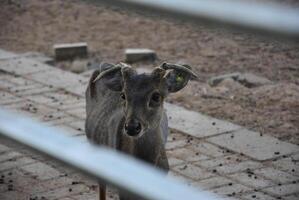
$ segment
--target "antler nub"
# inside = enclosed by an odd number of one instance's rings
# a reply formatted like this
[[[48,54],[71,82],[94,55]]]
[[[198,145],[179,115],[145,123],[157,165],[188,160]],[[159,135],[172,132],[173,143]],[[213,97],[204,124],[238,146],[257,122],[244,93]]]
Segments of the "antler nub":
[[[159,67],[165,70],[176,69],[183,71],[191,75],[191,78],[195,79],[199,78],[198,77],[194,72],[190,70],[190,67],[186,65],[172,64],[164,62],[165,63],[162,63]],[[165,75],[166,77],[166,74]]]

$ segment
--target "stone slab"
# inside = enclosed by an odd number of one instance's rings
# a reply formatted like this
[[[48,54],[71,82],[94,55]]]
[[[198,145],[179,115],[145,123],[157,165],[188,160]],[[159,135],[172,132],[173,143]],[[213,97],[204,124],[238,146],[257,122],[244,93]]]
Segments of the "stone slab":
[[[53,47],[55,55],[55,59],[58,60],[70,60],[76,58],[86,58],[88,55],[88,47],[87,43],[83,42],[79,42],[81,43],[73,43],[59,44],[55,44]]]
[[[299,147],[296,145],[281,141],[273,137],[265,135],[260,135],[259,133],[247,130],[248,129],[242,129],[235,132],[231,134],[225,134],[209,138],[208,141],[236,152],[245,154],[247,156],[257,160],[266,160],[275,158],[284,155],[290,154],[299,151]]]
[[[203,115],[197,112],[191,111],[179,106],[174,105],[169,103],[164,103],[164,106],[167,111],[169,122],[169,127],[188,134],[198,138],[202,138],[219,134],[234,131],[242,128],[241,127],[228,122],[227,122]]]

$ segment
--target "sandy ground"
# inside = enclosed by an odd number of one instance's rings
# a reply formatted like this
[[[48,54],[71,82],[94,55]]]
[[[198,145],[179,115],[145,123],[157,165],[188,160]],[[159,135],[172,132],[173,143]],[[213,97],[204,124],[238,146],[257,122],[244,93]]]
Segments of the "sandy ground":
[[[168,100],[214,117],[227,120],[270,135],[299,145],[299,45],[288,41],[278,41],[239,32],[214,29],[185,22],[162,18],[159,16],[151,17],[117,8],[113,8],[101,5],[96,6],[88,1],[62,0],[43,0],[6,1],[0,1],[0,48],[17,52],[38,51],[50,56],[53,55],[52,45],[56,43],[79,42],[84,41],[88,43],[92,57],[97,57],[100,61],[118,62],[124,60],[123,49],[137,47],[154,49],[160,58],[156,63],[148,64],[139,63],[134,66],[140,66],[144,65],[152,67],[158,64],[163,60],[170,62],[185,62],[191,65],[201,80],[192,83],[181,92],[170,96]],[[274,84],[253,88],[248,88],[232,80],[226,80],[216,87],[210,87],[206,81],[213,76],[232,72],[248,72],[270,79]],[[277,2],[299,6],[297,1],[281,1]]]

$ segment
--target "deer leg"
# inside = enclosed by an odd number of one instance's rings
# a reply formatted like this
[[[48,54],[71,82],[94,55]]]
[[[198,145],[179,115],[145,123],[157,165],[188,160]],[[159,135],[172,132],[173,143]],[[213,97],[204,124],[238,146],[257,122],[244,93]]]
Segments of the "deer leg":
[[[98,183],[99,193],[99,200],[106,200],[106,186],[104,185],[100,185],[102,184]]]

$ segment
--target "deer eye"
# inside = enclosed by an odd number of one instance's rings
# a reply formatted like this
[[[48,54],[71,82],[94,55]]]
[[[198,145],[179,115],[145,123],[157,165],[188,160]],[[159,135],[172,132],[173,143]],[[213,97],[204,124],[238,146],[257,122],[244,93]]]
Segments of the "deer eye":
[[[120,94],[120,98],[123,100],[126,100],[126,97],[124,93],[123,92]]]
[[[161,96],[158,92],[154,92],[156,93],[153,93],[151,97],[151,101],[156,102],[154,103],[159,103],[161,98]]]

